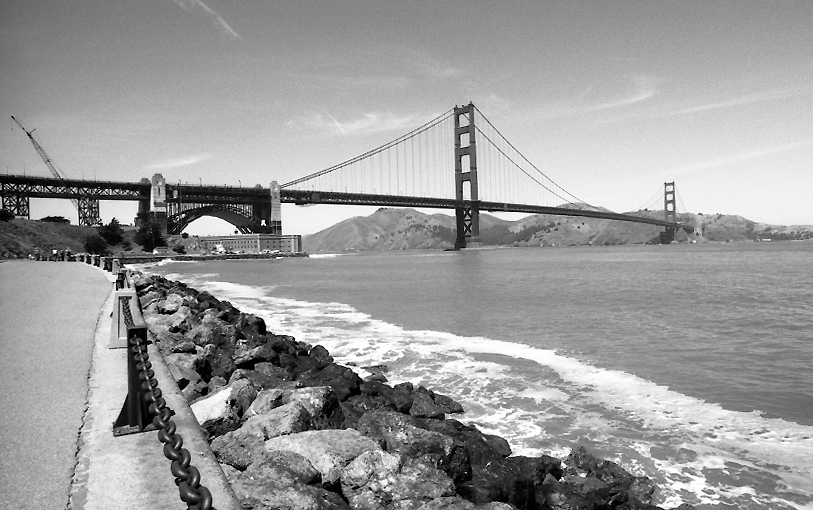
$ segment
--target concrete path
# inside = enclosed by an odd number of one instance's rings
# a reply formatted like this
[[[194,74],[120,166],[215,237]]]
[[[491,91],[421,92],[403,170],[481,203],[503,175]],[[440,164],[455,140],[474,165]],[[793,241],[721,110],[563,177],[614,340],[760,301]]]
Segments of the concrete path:
[[[120,508],[185,509],[155,431],[114,438],[111,425],[120,412],[127,392],[125,349],[109,349],[112,306],[112,276],[84,263],[24,262],[0,263],[0,406],[0,509],[34,509],[115,510]],[[201,472],[201,483],[211,490],[216,510],[236,510],[240,507],[213,456],[204,435],[177,388],[160,354],[150,345],[150,359],[167,403],[177,414],[173,417],[194,464]]]
[[[86,405],[88,375],[91,364],[95,330],[100,309],[110,293],[111,283],[101,270],[84,264],[59,262],[9,261],[0,264],[0,509],[61,509],[67,506],[71,479],[76,461],[77,439]]]

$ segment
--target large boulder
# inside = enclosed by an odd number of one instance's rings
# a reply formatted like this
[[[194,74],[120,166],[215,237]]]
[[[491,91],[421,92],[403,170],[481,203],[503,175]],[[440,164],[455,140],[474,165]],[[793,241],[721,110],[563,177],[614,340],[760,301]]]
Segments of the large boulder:
[[[242,417],[256,396],[257,391],[248,379],[240,379],[228,385],[217,392],[193,403],[190,407],[197,420],[210,437],[215,437],[238,428]]]
[[[319,485],[320,474],[303,456],[292,452],[281,451],[279,452],[270,452],[259,458],[243,472],[231,477],[230,481],[236,495],[244,507],[256,510],[349,510],[348,506],[338,494],[326,490]]]
[[[311,463],[321,474],[323,484],[332,486],[338,483],[342,470],[347,465],[364,452],[380,449],[376,442],[353,429],[344,429],[340,430],[329,430],[307,431],[270,439],[265,442],[265,449],[270,452],[281,451],[291,451],[299,454],[308,459]]]
[[[542,501],[537,501],[537,489],[550,474],[555,481],[562,476],[561,462],[557,459],[547,456],[535,458],[516,456],[498,460],[483,466],[474,466],[472,479],[457,486],[458,494],[476,504],[481,504],[495,501],[508,503],[518,508],[534,508],[541,507]]]
[[[305,386],[331,386],[340,402],[345,400],[351,396],[360,394],[360,387],[363,382],[359,376],[349,368],[332,363],[322,369],[315,372],[306,372],[295,379]]]
[[[615,493],[628,493],[632,498],[649,505],[657,487],[648,477],[635,477],[614,462],[598,458],[589,453],[583,446],[579,447],[572,451],[565,461],[568,468],[565,472],[568,478],[594,477],[607,485]]]
[[[409,510],[418,508],[428,502],[438,498],[454,496],[454,484],[445,474],[423,460],[403,459],[400,455],[377,450],[371,450],[360,455],[344,468],[341,477],[342,492],[355,510],[369,510],[390,509]]]
[[[455,440],[448,435],[416,426],[414,417],[383,409],[379,409],[363,415],[357,425],[359,431],[376,440],[383,449],[391,453],[398,453],[411,458],[420,458],[443,470],[454,482],[459,484],[471,479],[472,472],[468,454],[464,444]]]

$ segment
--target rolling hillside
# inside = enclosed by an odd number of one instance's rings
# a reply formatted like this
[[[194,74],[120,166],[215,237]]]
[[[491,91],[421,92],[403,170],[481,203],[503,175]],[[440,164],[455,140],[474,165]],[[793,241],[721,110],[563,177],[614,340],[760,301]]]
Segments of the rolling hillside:
[[[383,208],[368,216],[348,219],[313,235],[303,237],[304,250],[310,253],[373,250],[445,249],[454,247],[456,226],[454,217],[443,214],[428,215],[411,209],[393,209]],[[481,212],[480,219],[480,237],[484,246],[550,246],[607,245],[658,243],[662,227],[646,224],[603,219],[541,215],[532,215],[516,221],[506,221]],[[773,239],[813,238],[813,226],[779,226],[757,223],[735,215],[708,215],[688,213],[678,215],[678,221],[695,226],[697,234],[689,236],[679,230],[677,242],[734,242]],[[644,211],[630,214],[662,219],[663,211]]]

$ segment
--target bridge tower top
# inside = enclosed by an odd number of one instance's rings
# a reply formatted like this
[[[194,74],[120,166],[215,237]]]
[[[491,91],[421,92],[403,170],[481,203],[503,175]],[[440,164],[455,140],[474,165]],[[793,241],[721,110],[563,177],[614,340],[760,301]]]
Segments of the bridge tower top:
[[[664,221],[672,223],[676,223],[676,212],[675,189],[675,182],[670,182],[668,183],[664,183]]]

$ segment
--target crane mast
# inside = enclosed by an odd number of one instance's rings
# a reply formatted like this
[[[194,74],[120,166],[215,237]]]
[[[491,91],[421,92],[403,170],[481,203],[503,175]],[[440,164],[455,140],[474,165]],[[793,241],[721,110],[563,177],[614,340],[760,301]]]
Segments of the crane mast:
[[[79,216],[79,224],[83,226],[96,226],[101,224],[99,209],[99,200],[87,197],[81,197],[78,199],[70,199],[77,211]],[[11,119],[25,132],[38,154],[55,178],[64,180],[64,177],[54,164],[44,149],[36,140],[33,136],[33,132],[37,129],[27,130],[12,114]]]

